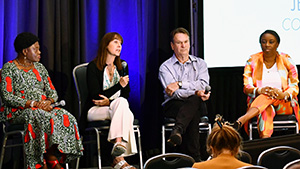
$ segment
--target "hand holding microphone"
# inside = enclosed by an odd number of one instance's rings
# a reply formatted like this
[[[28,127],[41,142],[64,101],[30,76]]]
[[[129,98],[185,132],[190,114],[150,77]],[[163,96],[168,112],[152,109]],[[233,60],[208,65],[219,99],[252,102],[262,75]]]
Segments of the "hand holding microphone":
[[[210,92],[211,88],[210,86],[206,86],[204,91],[202,90],[198,90],[194,93],[199,97],[202,97],[200,98],[204,101],[208,100],[210,96]]]
[[[49,106],[56,107],[61,106],[65,106],[66,104],[64,100],[60,100],[62,101],[56,102],[54,103]]]
[[[208,94],[210,92],[211,88],[209,85],[207,86],[205,86],[205,90],[204,94]]]
[[[121,62],[123,74],[122,76],[126,76],[127,75],[126,72],[127,62],[123,61],[122,60],[122,64]]]
[[[125,61],[121,61],[123,62],[120,64],[122,64],[122,68],[123,76],[121,77],[119,83],[120,81],[120,84],[123,88],[126,87],[129,81],[129,76],[126,74],[127,70],[126,72],[127,64]]]

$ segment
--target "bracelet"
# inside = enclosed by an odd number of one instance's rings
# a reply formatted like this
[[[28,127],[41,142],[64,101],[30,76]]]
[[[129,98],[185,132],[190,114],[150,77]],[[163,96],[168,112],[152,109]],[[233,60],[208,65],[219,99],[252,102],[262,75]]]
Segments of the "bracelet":
[[[30,103],[30,107],[34,107],[34,105],[35,101],[31,101]]]
[[[289,95],[285,95],[284,99],[285,101],[289,101],[289,96],[291,95],[287,94]],[[287,93],[286,91],[285,93]]]
[[[257,90],[257,94],[261,94],[261,88],[258,88]]]

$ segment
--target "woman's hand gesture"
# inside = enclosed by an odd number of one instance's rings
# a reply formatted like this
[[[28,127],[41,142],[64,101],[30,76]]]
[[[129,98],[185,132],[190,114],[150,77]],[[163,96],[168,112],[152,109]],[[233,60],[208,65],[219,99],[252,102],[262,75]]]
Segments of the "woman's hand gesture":
[[[127,75],[123,77],[120,77],[119,84],[120,82],[120,84],[123,88],[126,87],[129,81],[129,76]]]
[[[97,106],[109,106],[110,102],[108,98],[105,96],[100,94],[98,95],[104,99],[100,100],[94,100],[93,98],[93,103]]]

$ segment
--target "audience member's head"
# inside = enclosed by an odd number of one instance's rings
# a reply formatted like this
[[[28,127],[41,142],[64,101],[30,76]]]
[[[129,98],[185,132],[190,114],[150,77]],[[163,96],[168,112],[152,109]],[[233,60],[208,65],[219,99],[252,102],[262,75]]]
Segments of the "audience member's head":
[[[242,139],[240,135],[235,129],[228,125],[216,122],[214,126],[210,135],[208,136],[207,141],[207,151],[213,156],[211,157],[215,157],[217,156],[225,151],[230,151],[231,155],[236,156],[239,152],[241,145]]]

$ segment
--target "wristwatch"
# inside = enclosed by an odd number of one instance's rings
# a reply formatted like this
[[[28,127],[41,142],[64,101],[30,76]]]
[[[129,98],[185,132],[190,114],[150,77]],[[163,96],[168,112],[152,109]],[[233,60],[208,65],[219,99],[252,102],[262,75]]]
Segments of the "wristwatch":
[[[182,87],[182,81],[178,81],[178,85],[181,90]]]

